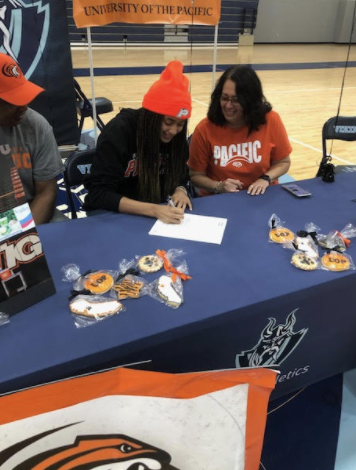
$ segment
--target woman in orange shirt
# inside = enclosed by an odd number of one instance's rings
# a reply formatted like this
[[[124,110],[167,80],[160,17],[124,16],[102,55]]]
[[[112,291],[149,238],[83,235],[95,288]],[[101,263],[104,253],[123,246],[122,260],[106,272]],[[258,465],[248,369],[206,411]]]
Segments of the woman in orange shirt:
[[[225,71],[218,81],[212,95],[207,117],[198,124],[191,139],[188,165],[190,169],[190,176],[192,184],[201,190],[201,195],[215,194],[226,192],[237,192],[245,188],[252,195],[259,195],[264,193],[269,185],[278,183],[278,178],[287,172],[290,166],[290,154],[292,150],[285,128],[278,113],[272,110],[272,106],[264,97],[261,83],[256,73],[249,66],[237,65],[229,68]]]

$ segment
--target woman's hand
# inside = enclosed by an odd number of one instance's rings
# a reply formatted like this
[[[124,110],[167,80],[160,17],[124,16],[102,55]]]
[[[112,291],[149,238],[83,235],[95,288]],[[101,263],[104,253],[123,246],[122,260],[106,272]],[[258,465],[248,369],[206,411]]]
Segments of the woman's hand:
[[[164,205],[137,201],[124,197],[122,197],[119,204],[118,210],[122,213],[141,215],[158,219],[165,223],[179,224],[183,220],[184,216],[184,209],[177,207],[173,207],[170,205]]]
[[[191,211],[192,209],[192,204],[190,199],[187,195],[185,191],[183,189],[177,188],[172,196],[172,201],[175,207],[183,209],[183,211],[185,210],[187,206],[188,206]]]
[[[161,221],[168,224],[180,224],[184,217],[184,209],[176,207],[173,207],[169,205],[156,205],[155,210],[155,212],[154,216]]]
[[[227,179],[219,183],[217,193],[222,193],[237,192],[243,189],[244,184],[239,180],[231,179]]]
[[[260,195],[264,194],[266,190],[269,185],[269,183],[267,180],[261,179],[257,179],[255,182],[250,185],[247,191],[248,194],[253,195]]]

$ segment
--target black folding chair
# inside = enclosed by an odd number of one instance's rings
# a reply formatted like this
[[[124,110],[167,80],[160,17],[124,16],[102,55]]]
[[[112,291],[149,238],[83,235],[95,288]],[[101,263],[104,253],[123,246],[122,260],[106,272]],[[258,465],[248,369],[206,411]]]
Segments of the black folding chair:
[[[68,200],[68,204],[71,212],[71,218],[74,219],[78,218],[76,207],[73,196],[72,188],[79,186],[83,184],[87,175],[91,173],[91,167],[95,153],[95,149],[88,149],[86,150],[73,152],[67,159],[65,163],[65,167],[63,177]]]
[[[327,149],[327,140],[356,141],[356,117],[334,116],[326,121],[322,129],[322,148],[323,154],[321,163],[317,175],[322,177],[325,182],[330,176],[330,172],[337,173],[355,171],[356,167],[353,165],[334,165],[331,163],[332,159],[331,155],[328,154]],[[324,178],[326,174],[326,180]]]
[[[93,103],[92,99],[88,99],[82,90],[78,83],[74,78],[74,84],[76,95],[76,105],[79,117],[79,133],[81,134],[83,127],[85,118],[90,117],[94,120],[93,113]],[[104,97],[95,98],[97,128],[98,127],[101,131],[105,125],[99,115],[103,114],[108,113],[113,111],[113,105],[111,101]]]

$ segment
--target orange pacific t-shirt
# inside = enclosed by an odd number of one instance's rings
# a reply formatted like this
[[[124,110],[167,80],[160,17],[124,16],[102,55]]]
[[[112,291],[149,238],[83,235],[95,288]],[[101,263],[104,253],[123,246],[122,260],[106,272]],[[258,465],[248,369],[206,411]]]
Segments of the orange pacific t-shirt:
[[[271,164],[283,159],[290,155],[292,148],[289,141],[286,130],[278,113],[272,110],[266,116],[266,124],[261,125],[257,131],[253,131],[248,137],[247,125],[239,129],[234,129],[226,125],[222,127],[211,123],[206,117],[197,126],[192,137],[190,144],[188,166],[193,170],[203,172],[214,181],[223,181],[228,178],[237,179],[244,183],[244,190],[270,169]],[[212,194],[202,190],[200,194],[205,195]]]

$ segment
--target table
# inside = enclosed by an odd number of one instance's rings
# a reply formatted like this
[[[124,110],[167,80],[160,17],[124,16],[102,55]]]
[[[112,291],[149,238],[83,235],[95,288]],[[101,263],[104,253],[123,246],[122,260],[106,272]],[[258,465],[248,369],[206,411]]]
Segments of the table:
[[[356,271],[336,273],[320,270],[309,272],[298,270],[290,264],[291,251],[268,241],[268,219],[275,212],[293,232],[303,229],[306,222],[315,222],[324,234],[334,229],[340,230],[348,223],[356,223],[356,174],[338,174],[335,183],[324,183],[319,178],[298,183],[313,192],[310,198],[298,199],[278,186],[270,187],[263,197],[248,196],[245,192],[194,199],[194,213],[229,218],[222,244],[217,245],[150,236],[148,232],[154,223],[153,219],[114,213],[37,227],[57,290],[55,295],[12,317],[10,323],[0,328],[0,393],[136,361],[150,361],[140,367],[175,373],[253,365],[269,365],[277,360],[281,371],[274,394],[275,398],[356,366]],[[78,264],[82,272],[91,269],[115,269],[120,259],[153,253],[157,249],[181,248],[185,253],[192,279],[184,283],[184,304],[178,309],[172,309],[149,297],[125,301],[126,311],[90,327],[76,329],[68,308],[69,284],[62,281],[61,267],[69,262]],[[356,239],[347,252],[356,260]]]

